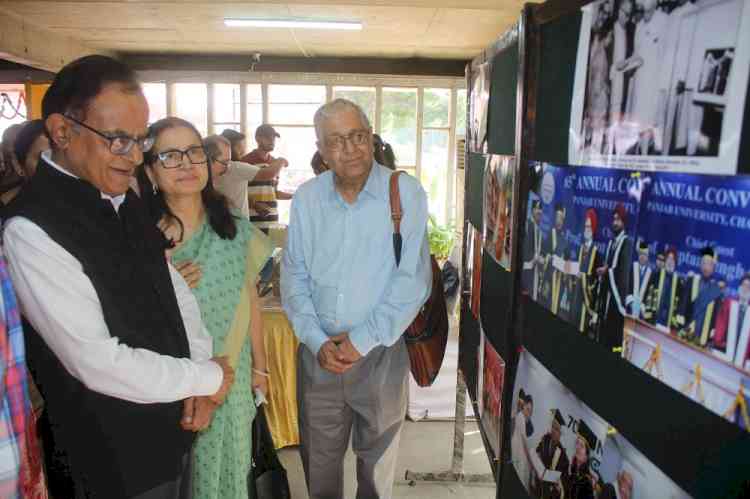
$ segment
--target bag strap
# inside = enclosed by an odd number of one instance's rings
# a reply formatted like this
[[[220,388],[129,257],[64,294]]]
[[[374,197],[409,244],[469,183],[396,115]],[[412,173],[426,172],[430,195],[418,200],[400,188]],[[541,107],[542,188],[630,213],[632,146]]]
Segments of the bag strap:
[[[396,261],[396,266],[398,267],[400,263],[402,247],[402,237],[400,231],[400,226],[403,214],[401,205],[398,178],[402,171],[395,171],[390,175],[389,188],[389,192],[391,216],[393,227],[394,228],[393,239],[394,253]]]

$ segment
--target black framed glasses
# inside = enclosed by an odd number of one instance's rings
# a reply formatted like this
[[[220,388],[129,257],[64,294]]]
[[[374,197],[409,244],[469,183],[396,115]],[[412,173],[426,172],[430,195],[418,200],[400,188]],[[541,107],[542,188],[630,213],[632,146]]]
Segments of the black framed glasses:
[[[230,162],[229,160],[224,161],[214,157],[211,158],[212,162],[218,163],[228,169]]]
[[[353,146],[360,146],[366,143],[370,136],[370,130],[357,130],[347,135],[331,135],[325,138],[325,146],[331,150],[337,151],[345,148],[345,144],[348,140]]]
[[[136,144],[142,152],[147,152],[154,146],[155,138],[148,136],[137,138],[128,135],[122,134],[113,135],[102,132],[68,115],[64,115],[65,118],[100,136],[109,142],[109,149],[112,154],[123,156],[128,154]]]
[[[172,169],[182,167],[184,158],[187,156],[189,162],[194,165],[204,164],[208,162],[208,157],[203,146],[194,146],[184,150],[172,149],[161,152],[156,155],[162,165],[166,169]]]

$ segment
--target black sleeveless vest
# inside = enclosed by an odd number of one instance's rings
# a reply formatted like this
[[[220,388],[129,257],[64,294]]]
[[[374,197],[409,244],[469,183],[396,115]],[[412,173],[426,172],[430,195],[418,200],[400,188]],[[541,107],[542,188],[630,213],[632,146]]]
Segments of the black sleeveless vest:
[[[16,216],[25,217],[40,227],[54,240],[81,262],[84,272],[95,288],[110,335],[131,348],[140,348],[175,357],[190,357],[189,345],[164,255],[164,240],[157,228],[147,220],[140,199],[130,190],[117,214],[110,201],[101,199],[101,193],[87,182],[65,175],[41,160],[36,174],[20,195],[4,210],[6,219]],[[149,404],[137,404],[91,391],[68,372],[38,334],[25,321],[25,330],[28,364],[44,399],[57,463],[61,468],[50,472],[66,475],[77,497],[112,498],[133,496],[175,478],[181,469],[181,459],[192,445],[194,435],[181,429],[182,402]]]

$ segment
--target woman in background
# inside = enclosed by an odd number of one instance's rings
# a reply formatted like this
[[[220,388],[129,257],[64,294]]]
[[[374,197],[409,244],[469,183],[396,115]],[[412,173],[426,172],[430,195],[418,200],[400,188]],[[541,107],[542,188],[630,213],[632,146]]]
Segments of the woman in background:
[[[386,143],[378,134],[373,134],[374,150],[374,159],[380,164],[387,167],[392,170],[396,170],[396,159],[395,154],[390,144]]]
[[[213,338],[214,353],[227,355],[235,371],[235,381],[224,404],[217,408],[204,398],[195,398],[195,431],[202,430],[194,448],[194,499],[244,499],[248,497],[246,478],[251,462],[251,429],[256,410],[252,389],[266,394],[268,390],[266,364],[259,304],[255,289],[257,273],[272,252],[269,240],[246,219],[230,214],[226,199],[215,191],[211,183],[210,160],[203,146],[200,134],[191,123],[178,118],[166,118],[153,124],[148,131],[156,139],[153,148],[144,155],[144,167],[139,173],[142,196],[152,216],[172,245],[171,258],[176,264],[188,260],[201,267],[202,275],[193,291],[200,305],[203,322]],[[214,414],[210,425],[198,423],[206,412]]]

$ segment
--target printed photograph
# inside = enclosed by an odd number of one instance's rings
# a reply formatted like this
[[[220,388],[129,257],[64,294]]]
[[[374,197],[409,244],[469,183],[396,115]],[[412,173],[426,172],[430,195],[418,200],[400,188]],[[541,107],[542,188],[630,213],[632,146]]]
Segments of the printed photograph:
[[[512,419],[511,458],[516,473],[531,497],[542,499],[634,499],[639,498],[684,499],[691,497],[671,480],[639,451],[570,391],[532,355],[525,351],[520,356],[513,397],[514,415]]]
[[[626,300],[627,313],[625,358],[713,411],[746,429],[750,429],[745,400],[750,394],[750,249],[747,243],[750,233],[750,176],[717,176],[662,173],[647,175],[639,217],[636,255],[631,265],[630,287]]]
[[[487,153],[487,147],[488,118],[489,106],[489,99],[491,83],[491,62],[486,62],[473,69],[471,76],[471,82],[469,107],[469,138],[468,143],[470,152]]]
[[[540,169],[539,184],[529,193],[527,219],[523,250],[522,291],[560,318],[574,325],[580,332],[610,350],[622,349],[623,328],[631,277],[630,273],[638,216],[639,202],[643,187],[641,178],[626,171],[582,167],[578,168],[560,167],[547,164],[532,164],[532,168]]]
[[[500,265],[506,270],[511,271],[512,230],[513,212],[512,214],[515,171],[515,159],[509,156],[489,155],[487,159],[487,166],[484,171],[484,237],[485,251]]]
[[[502,430],[502,408],[501,404],[503,393],[505,374],[505,363],[482,331],[482,338],[480,343],[481,355],[480,371],[481,389],[476,393],[481,394],[479,405],[480,421],[493,452],[494,457],[500,456],[500,446]]]
[[[747,86],[750,39],[749,8],[745,0],[599,0],[584,7],[579,43],[571,126],[578,132],[570,135],[570,163],[624,168],[678,171],[697,173],[730,174],[735,172]]]
[[[466,286],[470,293],[469,307],[475,320],[479,320],[479,311],[481,287],[482,249],[482,233],[475,228],[472,224],[468,224],[468,232],[466,238],[466,250],[467,274],[464,278],[468,280]]]

